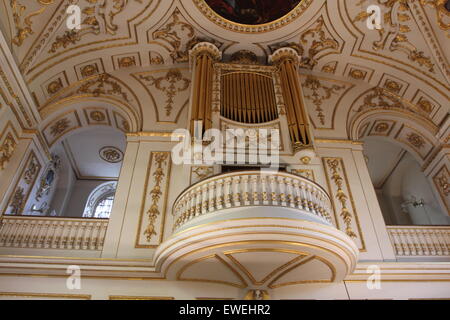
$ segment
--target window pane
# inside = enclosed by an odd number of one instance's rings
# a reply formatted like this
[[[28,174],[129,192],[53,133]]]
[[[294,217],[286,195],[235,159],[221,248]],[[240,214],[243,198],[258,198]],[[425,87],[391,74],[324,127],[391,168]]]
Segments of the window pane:
[[[97,218],[109,218],[110,214],[111,214],[114,198],[114,196],[108,196],[100,201],[97,205],[95,209],[94,216],[92,217]]]

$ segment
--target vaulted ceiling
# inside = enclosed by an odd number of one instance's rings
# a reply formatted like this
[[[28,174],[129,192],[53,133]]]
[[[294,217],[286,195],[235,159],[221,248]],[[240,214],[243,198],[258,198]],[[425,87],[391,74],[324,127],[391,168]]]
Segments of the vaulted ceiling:
[[[260,63],[267,63],[268,56],[278,47],[288,45],[296,48],[302,54],[303,64],[301,77],[313,127],[319,137],[352,137],[352,121],[357,115],[377,108],[381,110],[393,109],[418,118],[434,136],[428,139],[442,139],[436,135],[449,113],[449,39],[450,17],[444,6],[445,1],[414,0],[313,0],[303,0],[294,11],[273,23],[257,26],[240,25],[220,18],[201,0],[0,0],[0,27],[8,42],[42,119],[41,128],[45,131],[53,120],[66,114],[70,108],[77,108],[73,120],[78,125],[89,124],[89,114],[83,111],[86,107],[104,110],[114,126],[123,131],[170,131],[186,124],[190,82],[189,49],[200,41],[212,41],[223,53],[225,62],[234,53],[243,49],[252,51],[258,56]],[[71,4],[79,5],[82,11],[82,25],[80,30],[68,30],[66,9]],[[382,10],[381,30],[367,28],[367,8],[370,4],[378,4]],[[119,105],[121,110],[109,110]]]

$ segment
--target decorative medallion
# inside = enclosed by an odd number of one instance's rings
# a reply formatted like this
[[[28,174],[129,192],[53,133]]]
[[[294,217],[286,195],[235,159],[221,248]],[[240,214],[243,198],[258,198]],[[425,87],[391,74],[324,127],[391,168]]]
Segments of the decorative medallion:
[[[424,98],[421,98],[419,102],[418,101],[418,106],[425,112],[429,114],[430,113],[431,113],[433,109],[433,104],[432,106],[431,102]]]
[[[90,114],[90,118],[94,121],[99,122],[103,122],[106,118],[105,114],[99,111],[92,111]]]
[[[108,146],[101,149],[100,148],[99,154],[101,158],[102,159],[107,162],[112,163],[118,163],[122,161],[123,159],[123,152],[117,148],[112,146]]]
[[[83,66],[80,71],[83,78],[84,78],[95,75],[96,74],[99,72],[96,64],[91,64],[89,65]]]
[[[374,130],[375,130],[376,133],[382,133],[386,132],[389,128],[390,127],[389,124],[383,122],[378,124],[377,124]]]
[[[120,68],[126,68],[136,66],[136,61],[135,57],[122,57],[124,58],[120,58],[118,62]]]
[[[61,81],[61,79],[56,79],[58,80],[52,81],[52,82],[48,84],[47,88],[47,92],[51,95],[53,95],[60,91],[63,87],[63,85]]]
[[[353,79],[360,80],[364,79],[367,73],[364,71],[357,69],[352,69],[349,74]]]
[[[424,139],[420,136],[419,135],[414,133],[410,133],[407,137],[407,140],[415,147],[420,149],[424,147],[425,143]]]

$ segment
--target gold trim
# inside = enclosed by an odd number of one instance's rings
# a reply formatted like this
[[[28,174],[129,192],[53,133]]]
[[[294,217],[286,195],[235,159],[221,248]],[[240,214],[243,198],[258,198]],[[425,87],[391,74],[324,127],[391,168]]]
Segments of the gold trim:
[[[288,13],[282,17],[278,19],[264,24],[254,25],[250,25],[237,23],[224,18],[218,14],[203,0],[195,0],[193,1],[200,12],[202,12],[205,17],[216,24],[225,29],[231,30],[235,32],[242,33],[262,33],[272,31],[285,26],[291,23],[304,13],[308,7],[312,4],[313,0],[301,0],[297,6]]]
[[[176,277],[177,281],[184,281],[205,282],[210,282],[223,284],[228,285],[242,289],[247,287],[248,285],[239,273],[230,265],[216,254],[206,256],[193,260],[186,264],[177,272]],[[205,260],[212,259],[210,258],[214,258],[218,260],[230,270],[241,282],[241,284],[237,284],[232,282],[217,280],[206,279],[202,279],[182,278],[182,274],[190,267],[196,264]]]
[[[166,151],[151,151],[150,154],[150,158],[147,167],[147,172],[143,192],[140,211],[139,220],[135,243],[135,247],[140,249],[145,248],[156,248],[163,242],[166,216],[167,212],[167,202],[168,198],[171,175],[172,164],[171,157],[171,153]],[[153,164],[153,155],[158,153],[163,153],[167,154],[167,162],[166,175],[167,173],[163,194],[164,192],[163,207],[161,213],[162,221],[161,219],[160,232],[161,232],[158,243],[157,245],[144,245],[140,244],[141,234],[145,208],[146,203],[146,199],[148,195],[148,187]]]
[[[263,248],[259,249],[255,248],[253,249],[249,249],[233,250],[224,252],[225,257],[226,256],[242,270],[251,281],[253,285],[261,286],[276,274],[287,267],[301,259],[305,258],[308,254],[307,253],[291,250],[277,249]],[[261,281],[257,281],[246,267],[241,264],[233,254],[243,253],[247,253],[249,252],[277,252],[284,253],[297,254],[297,257],[296,257],[276,268],[267,274]]]

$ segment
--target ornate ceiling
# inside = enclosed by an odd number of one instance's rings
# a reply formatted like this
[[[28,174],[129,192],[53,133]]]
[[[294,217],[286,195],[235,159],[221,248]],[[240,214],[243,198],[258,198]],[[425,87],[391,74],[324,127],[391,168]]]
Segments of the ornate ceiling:
[[[53,122],[64,118],[76,127],[96,124],[85,108],[106,113],[111,125],[125,131],[169,131],[186,126],[187,108],[190,90],[189,49],[199,41],[210,41],[220,48],[226,62],[236,51],[249,50],[256,54],[260,63],[267,63],[268,56],[279,47],[289,45],[302,54],[301,76],[312,123],[318,137],[358,138],[367,134],[376,121],[383,122],[383,113],[396,112],[401,119],[389,121],[388,125],[404,126],[403,132],[391,139],[405,139],[416,131],[424,130],[424,141],[431,147],[448,140],[448,133],[441,129],[449,112],[449,38],[450,18],[443,1],[415,0],[332,0],[303,0],[293,11],[274,22],[251,26],[237,24],[221,18],[210,9],[203,0],[32,0],[0,0],[1,29],[7,40],[42,120],[40,127],[50,146],[58,139],[47,132]],[[71,4],[78,4],[82,10],[82,25],[80,30],[67,30],[65,9]],[[371,3],[381,6],[383,17],[381,30],[370,30],[366,25],[367,16],[366,9]],[[410,130],[404,119],[410,119],[417,127]]]

